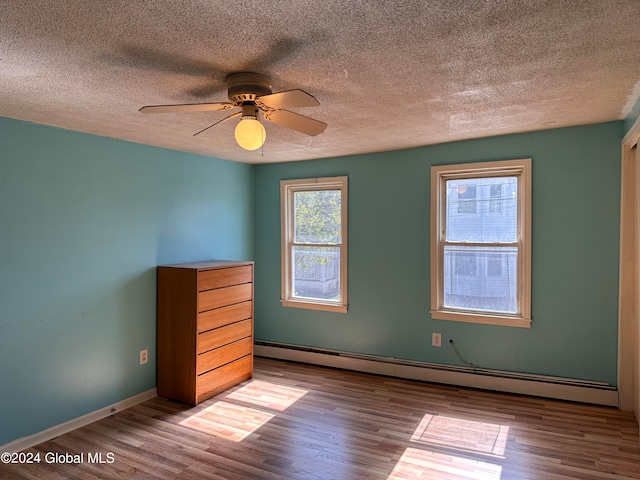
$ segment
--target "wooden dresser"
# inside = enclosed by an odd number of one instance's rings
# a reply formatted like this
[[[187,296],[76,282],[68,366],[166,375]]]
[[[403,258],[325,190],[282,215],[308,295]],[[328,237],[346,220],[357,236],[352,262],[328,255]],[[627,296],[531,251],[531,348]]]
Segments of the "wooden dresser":
[[[157,390],[159,396],[194,405],[251,377],[253,372],[253,262],[209,261],[157,267]]]

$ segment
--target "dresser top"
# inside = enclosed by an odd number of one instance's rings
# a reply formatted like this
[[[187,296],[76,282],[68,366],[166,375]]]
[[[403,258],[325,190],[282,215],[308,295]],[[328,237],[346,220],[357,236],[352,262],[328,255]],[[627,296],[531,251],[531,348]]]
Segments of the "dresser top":
[[[162,265],[158,267],[167,268],[175,268],[192,269],[203,270],[221,268],[236,266],[251,265],[255,263],[252,261],[243,261],[221,260],[211,260],[209,261],[205,261],[188,263],[167,265]]]

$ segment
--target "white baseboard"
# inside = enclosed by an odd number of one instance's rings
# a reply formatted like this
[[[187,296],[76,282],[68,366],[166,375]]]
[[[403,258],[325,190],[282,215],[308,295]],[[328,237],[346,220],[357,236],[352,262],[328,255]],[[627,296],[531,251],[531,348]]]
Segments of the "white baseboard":
[[[256,356],[293,361],[381,375],[466,387],[549,398],[616,407],[618,406],[618,391],[610,387],[606,388],[594,386],[580,385],[580,380],[570,381],[577,384],[562,384],[559,377],[555,383],[552,377],[547,381],[505,377],[446,369],[433,368],[430,364],[419,365],[420,362],[412,362],[408,365],[389,358],[364,355],[353,355],[335,352],[321,353],[303,348],[296,348],[255,344],[254,351]]]
[[[20,438],[4,445],[0,446],[0,452],[19,452],[94,422],[153,398],[157,397],[157,388],[149,390],[84,415],[32,435]]]

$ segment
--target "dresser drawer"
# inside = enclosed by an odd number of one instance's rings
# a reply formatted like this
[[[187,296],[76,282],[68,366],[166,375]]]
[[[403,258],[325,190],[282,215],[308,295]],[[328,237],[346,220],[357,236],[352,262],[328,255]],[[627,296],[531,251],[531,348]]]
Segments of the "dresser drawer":
[[[202,312],[214,309],[251,300],[253,295],[253,284],[250,283],[201,292],[198,295],[198,312]]]
[[[204,399],[223,391],[247,379],[251,378],[253,369],[253,363],[252,356],[249,355],[201,375],[197,376],[196,397],[196,403],[200,402]]]
[[[252,353],[252,338],[248,337],[198,355],[197,360],[197,373],[198,375],[214,369]]]
[[[248,301],[238,304],[236,304],[211,310],[198,314],[197,325],[197,331],[200,333],[242,320],[251,318],[253,313],[253,301]]]
[[[251,319],[241,321],[202,333],[198,335],[197,353],[199,354],[214,349],[243,338],[252,336],[252,323]]]
[[[198,272],[198,290],[203,291],[252,282],[253,274],[253,268],[250,264],[246,266],[242,266],[203,271]]]

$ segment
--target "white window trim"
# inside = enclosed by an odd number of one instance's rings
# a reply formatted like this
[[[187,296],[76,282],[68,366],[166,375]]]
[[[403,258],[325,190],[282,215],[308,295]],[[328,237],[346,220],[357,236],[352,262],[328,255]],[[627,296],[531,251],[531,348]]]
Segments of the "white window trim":
[[[281,211],[281,305],[288,307],[301,308],[342,313],[346,313],[348,308],[347,293],[347,232],[348,192],[348,177],[343,175],[338,177],[314,178],[294,180],[281,180],[280,185]],[[312,191],[315,190],[341,190],[341,243],[335,246],[340,247],[340,303],[334,302],[302,298],[294,298],[292,294],[292,278],[291,251],[293,244],[294,231],[293,224],[293,193],[297,191]]]
[[[430,251],[431,273],[431,317],[435,319],[494,325],[530,328],[531,324],[531,158],[514,160],[438,166],[431,167],[431,214]],[[500,176],[513,175],[518,176],[518,240],[521,244],[518,269],[518,314],[512,316],[489,313],[448,309],[444,307],[444,256],[445,214],[446,194],[445,181],[455,178],[471,178]]]

